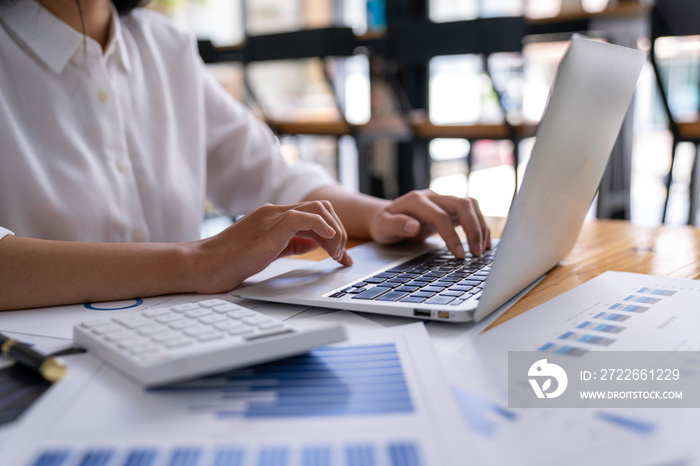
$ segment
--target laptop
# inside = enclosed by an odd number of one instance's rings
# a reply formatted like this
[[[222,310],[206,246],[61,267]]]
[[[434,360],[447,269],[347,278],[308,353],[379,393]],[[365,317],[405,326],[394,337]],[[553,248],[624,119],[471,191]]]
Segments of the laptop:
[[[536,140],[521,187],[514,200],[500,242],[481,256],[458,260],[447,251],[441,241],[385,246],[370,242],[351,249],[354,265],[346,268],[329,259],[233,291],[232,295],[243,298],[450,322],[479,321],[520,293],[563,259],[573,247],[597,189],[633,95],[645,58],[644,52],[575,36],[559,66],[546,111],[538,127]]]

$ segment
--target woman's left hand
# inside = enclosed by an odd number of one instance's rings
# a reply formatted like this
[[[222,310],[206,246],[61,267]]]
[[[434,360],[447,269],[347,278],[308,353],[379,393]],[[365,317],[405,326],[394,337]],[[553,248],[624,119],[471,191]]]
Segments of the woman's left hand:
[[[458,258],[465,258],[465,252],[455,227],[461,225],[465,232],[471,253],[478,256],[491,247],[490,231],[475,199],[440,195],[430,190],[421,190],[408,193],[398,198],[376,213],[370,223],[370,234],[373,240],[383,244],[392,244],[406,239],[422,240],[436,233],[440,234],[450,251]]]

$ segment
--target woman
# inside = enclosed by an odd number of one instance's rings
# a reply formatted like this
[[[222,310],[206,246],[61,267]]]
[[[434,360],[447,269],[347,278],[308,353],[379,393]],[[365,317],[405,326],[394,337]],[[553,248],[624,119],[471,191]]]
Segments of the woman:
[[[391,202],[344,190],[314,166],[285,164],[268,129],[214,83],[200,60],[192,39],[155,13],[137,7],[139,0],[0,0],[0,235],[0,311],[90,301],[104,301],[182,292],[216,293],[229,291],[277,258],[321,247],[340,263],[349,267],[353,262],[344,248],[348,235],[388,244],[408,239],[423,239],[437,231],[457,258],[465,256],[454,225],[463,226],[472,252],[479,255],[490,246],[490,234],[475,200],[441,196],[429,191],[415,191]],[[218,236],[198,241],[205,197],[231,215],[248,214]]]

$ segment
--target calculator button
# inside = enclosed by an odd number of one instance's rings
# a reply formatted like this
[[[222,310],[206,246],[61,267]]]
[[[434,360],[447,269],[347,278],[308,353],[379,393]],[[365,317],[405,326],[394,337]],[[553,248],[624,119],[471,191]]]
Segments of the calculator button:
[[[178,314],[170,312],[171,313],[161,315],[156,318],[156,322],[161,323],[168,323],[179,320],[184,319],[184,315]]]
[[[197,339],[200,341],[210,341],[222,338],[224,337],[224,334],[220,332],[214,330],[210,330],[207,332],[205,332],[197,335]]]
[[[185,329],[184,332],[187,335],[192,336],[196,336],[203,333],[210,331],[210,327],[208,326],[202,325],[198,325],[193,327]]]
[[[167,308],[156,308],[154,309],[148,309],[142,312],[142,316],[143,315],[150,318],[170,313],[171,311]]]
[[[237,305],[235,305],[231,303],[225,303],[227,304],[218,305],[212,308],[213,311],[220,314],[225,314],[232,311],[239,310],[241,309],[241,307]]]
[[[252,325],[257,325],[264,322],[267,322],[271,320],[269,317],[261,315],[255,315],[257,316],[253,316],[246,318],[244,318],[243,321],[245,324]]]
[[[110,322],[105,324],[93,327],[91,330],[94,333],[100,335],[124,329],[124,327],[114,322]]]
[[[185,316],[190,318],[194,318],[201,317],[207,315],[212,314],[212,311],[208,309],[198,308],[198,309],[185,312]]]
[[[235,328],[245,326],[240,321],[228,320],[221,322],[215,324],[214,327],[215,328],[219,330],[226,331]]]
[[[198,322],[194,320],[184,319],[182,320],[176,321],[170,324],[169,326],[170,328],[175,330],[179,330],[191,327],[198,325]]]
[[[256,333],[242,336],[245,340],[253,340],[281,334],[290,333],[293,331],[288,328],[282,328],[272,329],[268,330],[260,331]]]
[[[216,306],[222,305],[229,304],[229,302],[221,299],[212,299],[208,300],[200,301],[198,304],[203,307],[208,308],[212,308]]]
[[[109,341],[116,341],[133,336],[138,335],[133,331],[125,328],[121,328],[123,329],[117,331],[111,332],[105,335],[104,334],[104,338]]]
[[[140,344],[132,345],[129,349],[132,354],[141,354],[152,353],[158,351],[159,346],[150,342],[145,342]]]
[[[186,337],[182,336],[178,336],[165,340],[162,342],[166,347],[171,348],[186,346],[192,344],[192,340]]]
[[[232,335],[241,335],[253,332],[255,331],[255,328],[248,326],[242,325],[242,326],[231,329],[228,333]]]
[[[284,326],[284,324],[280,322],[276,322],[272,321],[274,322],[264,322],[258,325],[259,330],[264,330],[280,328]]]
[[[245,309],[240,309],[242,310],[233,311],[228,313],[227,316],[234,319],[242,319],[248,317],[255,316],[256,314],[255,312]]]
[[[132,336],[134,337],[125,338],[118,341],[118,346],[124,349],[130,349],[131,347],[145,343],[150,343],[149,339],[139,336]]]
[[[197,309],[199,309],[198,305],[194,303],[186,303],[184,304],[176,305],[171,307],[172,311],[180,313]]]
[[[80,325],[85,328],[91,328],[109,323],[111,322],[111,320],[107,318],[101,318],[97,319],[93,319],[82,322]]]
[[[138,328],[138,333],[142,335],[149,335],[164,331],[168,329],[168,327],[160,324],[154,323],[153,324],[146,326]]]
[[[152,324],[151,320],[140,315],[127,315],[123,316],[120,316],[112,318],[115,322],[119,323],[128,328],[132,328],[132,329]]]
[[[181,333],[177,331],[171,330],[166,330],[166,331],[158,333],[152,336],[151,338],[153,341],[161,343],[175,337],[181,336]]]
[[[215,315],[208,315],[200,318],[199,321],[202,323],[207,324],[211,324],[223,321],[229,321],[226,317],[222,315],[218,315],[214,314]]]

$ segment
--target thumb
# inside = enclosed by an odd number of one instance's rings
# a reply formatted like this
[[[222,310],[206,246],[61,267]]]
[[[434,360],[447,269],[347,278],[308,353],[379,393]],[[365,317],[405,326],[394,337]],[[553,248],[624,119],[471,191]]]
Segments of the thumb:
[[[388,214],[384,219],[382,226],[386,236],[394,237],[398,239],[403,238],[409,238],[417,236],[420,231],[420,222],[414,218],[410,216],[402,214]]]

